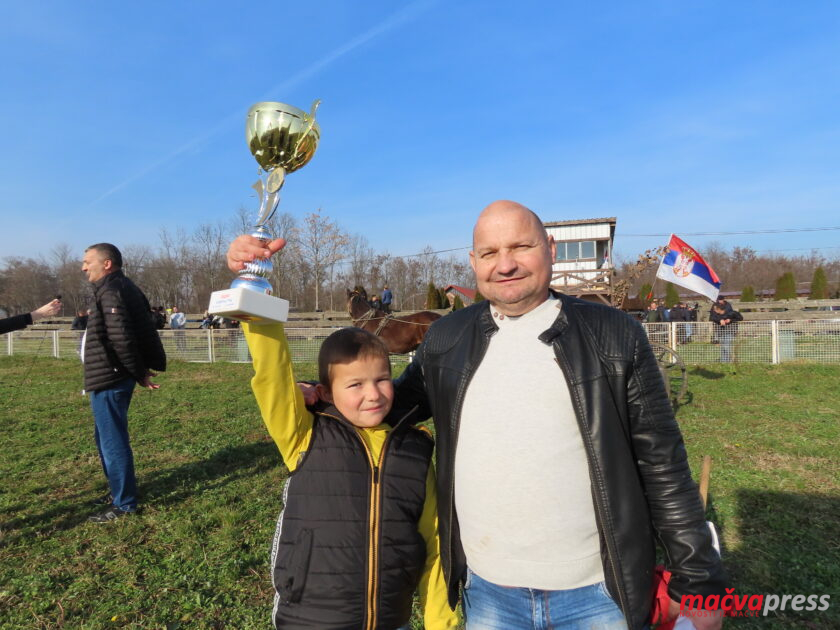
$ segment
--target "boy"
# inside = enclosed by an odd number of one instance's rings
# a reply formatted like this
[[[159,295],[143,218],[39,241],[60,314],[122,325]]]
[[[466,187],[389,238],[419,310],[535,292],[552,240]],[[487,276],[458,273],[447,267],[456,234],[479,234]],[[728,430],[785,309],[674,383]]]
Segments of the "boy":
[[[291,473],[283,492],[284,507],[277,525],[271,556],[275,599],[273,621],[276,628],[395,630],[408,627],[413,593],[418,587],[427,630],[456,628],[456,616],[448,606],[446,588],[440,564],[434,471],[431,462],[433,442],[427,433],[412,426],[410,414],[392,412],[394,394],[387,348],[379,338],[361,329],[345,328],[330,335],[319,350],[319,393],[328,403],[320,404],[313,415],[306,408],[293,371],[282,324],[243,324],[256,372],[251,384],[265,423]]]

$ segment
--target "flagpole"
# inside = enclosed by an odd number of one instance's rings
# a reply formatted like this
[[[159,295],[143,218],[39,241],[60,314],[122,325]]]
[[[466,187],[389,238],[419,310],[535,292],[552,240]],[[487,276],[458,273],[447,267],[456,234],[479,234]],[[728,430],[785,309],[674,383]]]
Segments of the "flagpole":
[[[654,299],[654,290],[656,282],[659,280],[658,276],[655,276],[648,295],[647,298],[648,303],[650,303]]]

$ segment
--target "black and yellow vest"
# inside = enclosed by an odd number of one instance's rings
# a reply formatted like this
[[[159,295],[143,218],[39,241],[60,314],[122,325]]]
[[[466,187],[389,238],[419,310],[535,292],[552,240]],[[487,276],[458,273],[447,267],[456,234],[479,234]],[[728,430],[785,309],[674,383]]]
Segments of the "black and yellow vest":
[[[276,593],[273,617],[275,627],[285,629],[352,630],[393,630],[409,621],[413,595],[422,575],[426,557],[426,545],[417,528],[425,502],[426,479],[433,451],[433,441],[429,433],[411,426],[407,418],[394,422],[376,462],[356,429],[332,406],[315,415],[309,448],[284,488],[284,507],[277,524],[271,559],[273,581]]]

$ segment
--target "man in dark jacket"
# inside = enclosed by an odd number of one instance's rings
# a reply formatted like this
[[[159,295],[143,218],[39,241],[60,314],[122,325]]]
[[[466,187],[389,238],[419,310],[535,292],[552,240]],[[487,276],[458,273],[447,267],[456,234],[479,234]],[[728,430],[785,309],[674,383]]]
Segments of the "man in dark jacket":
[[[736,311],[728,302],[723,301],[724,305],[717,302],[713,305],[710,315],[710,320],[713,324],[720,347],[720,361],[724,363],[732,362],[732,345],[737,334],[738,330],[738,322],[742,321],[743,317],[740,312]]]
[[[685,448],[654,357],[642,327],[618,310],[549,291],[555,244],[534,212],[507,200],[486,207],[475,227],[471,259],[479,290],[488,300],[456,312],[434,323],[408,369],[396,382],[399,404],[419,404],[424,416],[433,415],[436,427],[438,491],[442,562],[453,605],[462,584],[468,629],[494,618],[498,628],[564,627],[563,622],[586,621],[596,627],[642,629],[648,621],[656,539],[662,543],[672,576],[669,587],[674,615],[683,595],[724,594],[725,576],[707,528],[699,495],[690,475]],[[702,616],[692,619],[699,630],[720,628],[720,615]],[[537,606],[516,593],[530,592]]]
[[[105,511],[90,517],[91,522],[104,523],[137,511],[136,482],[133,457],[128,434],[128,409],[136,382],[152,391],[160,386],[152,382],[154,370],[163,371],[166,367],[166,356],[152,318],[148,301],[140,289],[122,273],[122,254],[112,244],[100,243],[85,249],[82,270],[93,285],[94,303],[89,318],[82,351],[85,391],[89,393],[95,422],[95,439],[100,458],[111,492],[96,502],[101,505],[111,505]]]

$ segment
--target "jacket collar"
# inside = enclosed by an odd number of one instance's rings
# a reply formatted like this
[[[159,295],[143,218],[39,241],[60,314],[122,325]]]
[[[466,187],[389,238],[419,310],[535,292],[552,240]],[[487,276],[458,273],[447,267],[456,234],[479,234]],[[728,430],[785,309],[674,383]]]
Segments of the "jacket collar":
[[[570,298],[564,294],[553,290],[549,290],[552,296],[560,300],[561,307],[557,316],[550,328],[540,334],[539,338],[543,343],[550,344],[568,328],[569,324],[569,313],[571,309]]]
[[[118,269],[104,276],[95,282],[91,283],[93,287],[95,292],[99,291],[101,288],[111,281],[117,279],[115,278],[124,277],[124,275],[121,269]]]

